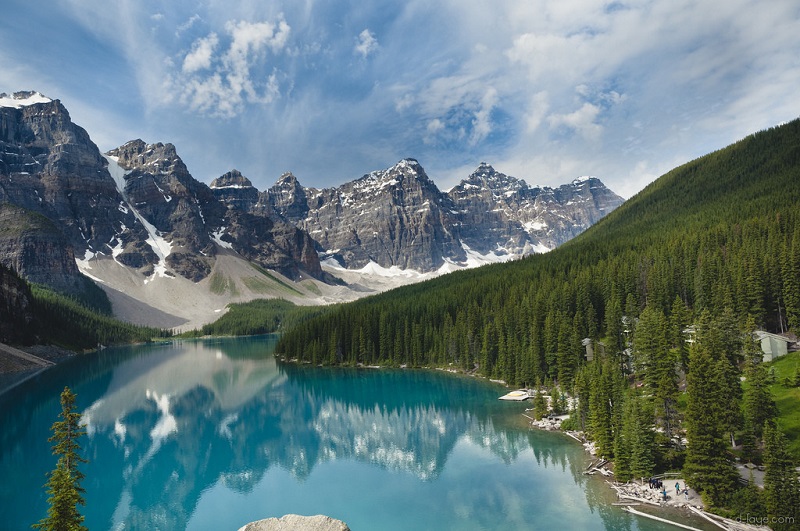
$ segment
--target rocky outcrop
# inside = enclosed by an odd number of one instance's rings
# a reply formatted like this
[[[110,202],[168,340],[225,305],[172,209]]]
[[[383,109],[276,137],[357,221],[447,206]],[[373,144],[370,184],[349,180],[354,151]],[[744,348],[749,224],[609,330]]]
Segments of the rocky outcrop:
[[[484,254],[499,250],[504,253],[520,255],[551,250],[578,235],[622,203],[623,199],[605,187],[599,179],[592,177],[584,177],[554,189],[547,187],[531,187],[524,181],[498,172],[489,164],[482,162],[470,176],[448,192],[459,214],[461,240],[471,248]]]
[[[349,268],[359,268],[373,261],[384,267],[410,268],[426,271],[438,268],[444,261],[444,257],[465,258],[457,238],[449,229],[452,225],[451,205],[429,178],[420,164],[415,159],[406,159],[386,170],[373,172],[339,187],[320,190],[311,188],[302,190],[294,176],[286,175],[269,190],[270,200],[275,210],[287,219],[306,230],[319,244],[321,250]]]
[[[239,531],[350,531],[350,528],[343,522],[323,515],[309,516],[302,516],[293,514],[289,514],[279,518],[270,518],[250,523],[240,528]]]
[[[216,198],[231,208],[236,208],[247,213],[255,208],[259,201],[259,192],[246,177],[237,170],[235,169],[213,180],[209,186]]]
[[[273,269],[292,279],[299,280],[303,271],[316,278],[325,280],[329,277],[323,273],[314,242],[306,232],[288,223],[273,220],[268,217],[256,215],[232,209],[226,213],[224,230],[225,237],[230,241],[231,248],[248,260],[268,269]]]
[[[44,101],[18,107],[0,107],[0,200],[42,215],[52,222],[76,255],[82,258],[88,253],[110,251],[109,243],[120,237],[129,242],[142,242],[146,237],[132,214],[120,205],[120,198],[115,185],[106,168],[106,161],[84,130],[72,122],[67,111],[58,100],[50,101]],[[17,269],[27,277],[28,266]]]
[[[267,192],[269,203],[277,214],[307,231],[316,240],[321,255],[335,259],[346,268],[357,269],[371,262],[386,268],[412,269],[425,272],[435,270],[447,262],[467,264],[473,253],[489,256],[489,260],[501,260],[552,249],[575,236],[622,203],[622,198],[610,191],[597,178],[581,178],[559,188],[531,187],[524,181],[498,172],[484,162],[465,180],[448,192],[440,191],[415,159],[405,159],[389,169],[374,172],[335,188],[318,189],[302,187],[294,175],[285,173]]]
[[[209,228],[220,227],[226,209],[216,198],[208,186],[195,180],[191,175],[172,144],[148,144],[138,138],[106,153],[125,171],[123,193],[127,201],[157,232],[156,236],[164,239],[170,247],[163,257],[167,265],[178,274],[194,281],[203,280],[210,272],[216,248],[209,233]]]
[[[73,294],[81,293],[85,281],[77,268],[72,246],[60,229],[54,222],[40,214],[9,203],[0,203],[0,264],[15,271],[31,282],[49,285],[60,291]]]

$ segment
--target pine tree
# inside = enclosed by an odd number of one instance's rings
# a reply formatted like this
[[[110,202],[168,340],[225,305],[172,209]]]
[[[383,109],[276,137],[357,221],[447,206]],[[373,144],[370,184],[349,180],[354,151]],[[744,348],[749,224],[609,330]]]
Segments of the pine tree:
[[[786,529],[796,529],[795,524],[800,521],[800,485],[790,457],[788,454],[786,438],[773,423],[769,422],[764,427],[764,461],[766,468],[764,480],[764,491],[768,515],[774,520],[770,523],[776,531]]]
[[[630,450],[630,472],[633,477],[643,478],[651,475],[655,467],[654,455],[656,450],[654,426],[652,413],[646,405],[644,399],[633,393],[626,402],[625,416],[623,422],[623,432],[626,432],[629,438]]]
[[[59,416],[64,420],[56,421],[52,426],[53,435],[48,440],[55,443],[52,448],[53,454],[59,456],[56,467],[49,475],[49,479],[46,484],[49,504],[48,515],[32,528],[50,531],[87,531],[86,527],[82,525],[84,518],[78,511],[78,505],[86,505],[83,497],[84,489],[79,485],[84,476],[77,466],[88,461],[79,455],[80,447],[78,440],[85,432],[80,425],[81,414],[74,411],[75,405],[75,394],[66,386],[61,395],[62,412]]]
[[[683,470],[688,483],[703,495],[704,500],[711,506],[723,506],[729,496],[735,488],[737,472],[727,456],[725,436],[724,413],[719,403],[722,384],[715,373],[713,355],[706,344],[696,343],[690,351],[690,364],[687,379],[687,404],[685,420],[688,443],[685,465]]]
[[[546,416],[548,412],[547,400],[544,394],[541,389],[537,389],[534,396],[533,401],[533,409],[534,417],[539,420]]]
[[[761,438],[765,422],[770,420],[777,416],[777,409],[768,386],[768,374],[763,364],[749,362],[746,368],[747,387],[744,391],[743,406],[745,425],[751,429],[754,437]]]

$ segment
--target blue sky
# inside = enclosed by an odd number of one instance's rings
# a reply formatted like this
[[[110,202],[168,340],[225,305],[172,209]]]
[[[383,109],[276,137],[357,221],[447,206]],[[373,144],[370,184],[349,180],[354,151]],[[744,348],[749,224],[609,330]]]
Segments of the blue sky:
[[[795,0],[649,0],[617,1],[573,0],[378,0],[194,1],[110,0],[5,0],[0,21],[0,93],[34,89],[62,102],[104,152],[135,138],[174,144],[194,176],[205,183],[236,167],[262,190],[290,170],[307,186],[333,186],[409,157],[417,158],[441,189],[447,189],[469,175],[482,160],[531,184],[556,186],[582,175],[596,175],[620,195],[629,197],[667,170],[754,132],[800,116],[800,4]]]

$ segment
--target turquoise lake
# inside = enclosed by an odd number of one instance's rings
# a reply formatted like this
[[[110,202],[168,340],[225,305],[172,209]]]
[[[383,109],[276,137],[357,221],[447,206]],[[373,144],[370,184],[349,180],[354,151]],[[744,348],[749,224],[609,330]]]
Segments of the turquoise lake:
[[[675,528],[629,515],[609,503],[615,501],[602,480],[581,474],[589,461],[582,447],[562,434],[529,430],[522,416],[526,404],[497,401],[505,389],[484,380],[437,371],[311,368],[276,363],[272,355],[274,337],[179,342],[111,349],[73,359],[44,372],[0,396],[0,528],[25,530],[47,513],[46,474],[55,464],[47,438],[60,410],[59,395],[64,386],[72,387],[89,434],[80,441],[89,464],[83,466],[87,505],[82,510],[89,530],[236,530],[249,521],[292,513],[308,515],[324,514],[343,520],[354,530],[666,530]]]

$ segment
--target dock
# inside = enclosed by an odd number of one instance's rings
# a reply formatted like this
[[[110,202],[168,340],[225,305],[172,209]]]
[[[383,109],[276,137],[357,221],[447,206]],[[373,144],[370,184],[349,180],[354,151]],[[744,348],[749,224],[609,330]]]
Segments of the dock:
[[[528,390],[519,389],[519,390],[512,391],[500,397],[499,396],[499,400],[512,401],[523,401],[532,398]]]

